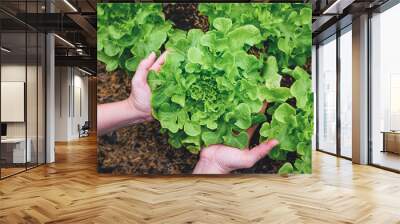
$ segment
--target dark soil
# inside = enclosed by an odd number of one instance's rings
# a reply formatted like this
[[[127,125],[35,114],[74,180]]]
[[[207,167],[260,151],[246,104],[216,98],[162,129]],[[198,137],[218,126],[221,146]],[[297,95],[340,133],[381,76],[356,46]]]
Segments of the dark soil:
[[[257,57],[258,58],[260,57],[261,51],[261,50],[253,46],[254,47],[252,47],[246,52],[249,54],[251,54]]]
[[[290,88],[291,86],[294,82],[295,81],[293,77],[289,75],[282,74],[281,85],[281,87],[285,87]]]
[[[296,108],[296,100],[293,96],[293,98],[288,99],[286,102],[293,107]]]
[[[285,87],[289,88],[291,87],[295,80],[294,78],[289,75],[282,74],[281,85],[281,87]],[[296,107],[296,100],[295,98],[291,98],[286,101],[286,102],[291,105],[291,106]]]
[[[304,66],[304,68],[310,75],[311,77],[312,70],[311,72],[312,66],[312,64],[311,59],[309,59]]]
[[[168,19],[174,22],[175,27],[184,30],[188,30],[196,28],[200,29],[204,32],[208,31],[209,27],[208,18],[200,13],[197,8],[199,3],[166,3],[163,7],[163,11],[165,15],[166,19]]]

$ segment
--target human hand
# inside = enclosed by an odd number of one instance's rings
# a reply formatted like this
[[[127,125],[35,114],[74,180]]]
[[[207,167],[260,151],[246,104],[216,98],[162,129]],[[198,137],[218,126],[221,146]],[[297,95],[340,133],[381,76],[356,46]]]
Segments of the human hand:
[[[151,109],[151,93],[150,88],[147,82],[147,76],[150,70],[159,71],[165,60],[167,52],[165,52],[156,60],[156,54],[152,53],[140,63],[132,80],[132,88],[130,96],[127,99],[120,101],[98,105],[97,132],[99,136],[110,132],[117,129],[148,120],[152,120]]]
[[[156,54],[153,52],[146,58],[141,61],[132,80],[132,88],[131,93],[127,101],[131,107],[133,112],[137,113],[141,113],[142,120],[152,120],[151,109],[151,93],[150,88],[147,82],[147,76],[150,70],[154,70],[154,71],[158,72],[163,64],[164,64],[167,53],[166,51],[157,58],[156,59]]]
[[[196,165],[193,174],[227,174],[236,169],[249,168],[253,166],[257,161],[263,158],[278,144],[278,140],[271,140],[262,143],[252,149],[246,149],[242,150],[235,148],[219,144],[210,146],[201,150],[200,159]]]
[[[266,141],[257,146],[252,149],[246,149],[242,150],[240,149],[227,146],[220,144],[207,147],[201,150],[200,154],[200,158],[196,165],[193,174],[227,174],[236,169],[249,168],[253,166],[256,162],[263,158],[278,144],[278,140],[269,140],[271,141]],[[253,126],[247,130],[250,139],[253,134],[257,126]],[[261,111],[263,113],[267,107],[267,103],[265,103]]]

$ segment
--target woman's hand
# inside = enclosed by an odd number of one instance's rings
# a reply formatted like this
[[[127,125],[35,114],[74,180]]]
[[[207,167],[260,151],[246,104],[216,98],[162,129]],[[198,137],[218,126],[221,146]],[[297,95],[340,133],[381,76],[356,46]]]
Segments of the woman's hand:
[[[151,110],[151,92],[147,80],[147,76],[150,70],[159,71],[165,60],[167,52],[165,52],[156,60],[156,54],[152,53],[145,59],[141,61],[132,80],[132,88],[130,96],[127,99],[117,102],[98,105],[98,126],[98,135],[102,135],[111,131],[137,123],[152,119]]]
[[[149,71],[153,70],[157,72],[160,70],[165,61],[167,50],[156,60],[156,54],[153,52],[145,59],[141,61],[132,80],[132,88],[130,96],[127,100],[130,105],[135,112],[137,111],[142,114],[144,120],[152,120],[151,111],[151,91],[149,86],[147,82],[147,78]]]
[[[196,165],[193,174],[227,174],[236,169],[249,168],[253,166],[256,162],[263,158],[278,144],[278,140],[271,140],[262,143],[252,149],[247,149],[241,150],[236,148],[230,147],[223,145],[213,145],[206,148],[202,149],[200,155],[200,159]]]
[[[200,158],[195,167],[193,174],[227,174],[236,169],[249,168],[253,166],[256,162],[263,158],[278,144],[278,140],[271,140],[262,143],[252,149],[245,149],[243,150],[219,144],[210,146],[205,148],[201,150],[200,154]],[[247,130],[250,140],[254,133],[256,126],[253,126]],[[260,113],[264,113],[266,109],[268,104],[266,102],[260,112]]]

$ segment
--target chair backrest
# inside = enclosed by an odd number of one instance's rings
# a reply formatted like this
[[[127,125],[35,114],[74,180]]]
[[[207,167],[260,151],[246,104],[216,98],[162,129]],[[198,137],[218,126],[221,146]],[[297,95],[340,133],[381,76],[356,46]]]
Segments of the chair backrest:
[[[85,121],[84,126],[83,124],[82,128],[86,128],[89,129],[90,128],[90,124],[89,121]]]

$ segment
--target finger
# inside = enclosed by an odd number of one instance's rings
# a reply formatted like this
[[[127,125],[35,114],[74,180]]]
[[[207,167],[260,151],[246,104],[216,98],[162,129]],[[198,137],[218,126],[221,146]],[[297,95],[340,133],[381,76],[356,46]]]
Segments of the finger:
[[[143,82],[144,81],[145,83],[147,79],[147,75],[149,70],[154,63],[156,59],[156,55],[153,51],[146,59],[142,60],[138,66],[137,70],[134,77],[139,80]]]
[[[255,125],[247,129],[248,136],[248,140],[250,141],[255,131],[256,131],[257,125]]]
[[[273,139],[262,143],[259,145],[248,151],[247,152],[249,163],[250,167],[256,163],[258,161],[263,158],[279,143],[277,140]]]
[[[265,113],[266,110],[268,106],[268,102],[265,101],[260,111],[260,113]]]
[[[146,57],[148,58],[143,59],[139,64],[137,70],[149,70],[152,65],[153,65],[155,60],[156,60],[156,54],[153,52],[152,52]]]
[[[249,141],[250,141],[253,135],[256,130],[258,125],[255,125],[253,126],[248,129],[247,130],[248,135],[249,139]],[[268,102],[264,102],[264,103],[260,111],[260,113],[264,114],[266,109],[268,106]]]
[[[168,53],[168,51],[166,51],[162,53],[154,63],[151,67],[150,70],[153,70],[157,72],[161,69],[161,67],[164,63],[167,55]]]

